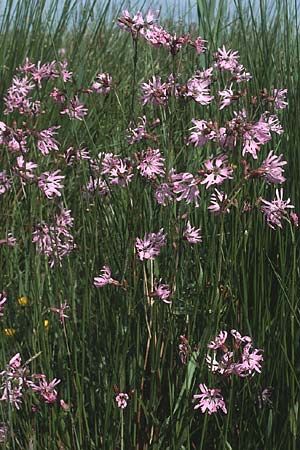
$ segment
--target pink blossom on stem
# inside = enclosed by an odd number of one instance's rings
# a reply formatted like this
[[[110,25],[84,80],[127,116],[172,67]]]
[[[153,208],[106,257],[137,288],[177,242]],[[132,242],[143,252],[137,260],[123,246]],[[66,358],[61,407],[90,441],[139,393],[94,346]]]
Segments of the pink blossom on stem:
[[[118,408],[123,409],[125,409],[126,408],[128,403],[129,397],[127,393],[118,393],[115,399],[117,404]]]
[[[286,179],[283,175],[284,169],[281,167],[287,164],[287,162],[282,160],[283,156],[282,154],[278,156],[273,154],[273,150],[271,150],[268,155],[266,159],[264,160],[259,168],[252,171],[250,176],[257,177],[255,176],[263,177],[267,182],[275,184],[279,184],[283,183]]]
[[[67,255],[75,248],[74,239],[70,232],[70,229],[73,224],[73,219],[70,214],[70,211],[61,207],[60,214],[56,214],[56,218],[55,222],[49,226],[47,224],[43,223],[36,226],[32,236],[33,236],[32,242],[37,243],[38,247],[39,253],[47,256],[50,267],[53,267],[57,261],[60,265],[63,258]]]
[[[28,382],[29,385],[34,392],[38,392],[42,398],[45,402],[46,403],[51,404],[55,403],[55,402],[57,398],[57,390],[54,388],[62,381],[60,380],[55,378],[50,382],[48,383],[45,378],[45,375],[40,375],[39,378],[39,384],[37,385],[32,382]]]
[[[243,149],[242,154],[245,155],[245,153],[250,153],[254,159],[257,159],[257,153],[260,149],[260,146],[266,143],[271,139],[270,128],[268,124],[262,121],[260,121],[252,125],[248,123],[246,127],[245,126],[245,130],[243,134]]]
[[[235,70],[238,65],[238,58],[239,60],[238,52],[230,49],[226,50],[224,44],[222,48],[218,48],[218,52],[214,55],[216,62],[216,67],[223,71],[228,70],[232,72]]]
[[[208,122],[204,120],[198,120],[192,119],[192,124],[193,122],[195,126],[189,129],[193,132],[189,136],[188,142],[192,144],[196,147],[201,147],[205,145],[208,141],[213,140],[216,138],[217,134],[215,130],[213,128],[214,126],[212,122]]]
[[[74,149],[74,147],[69,147],[69,148],[65,150],[64,155],[65,161],[66,159],[66,164],[69,166],[73,165],[75,161],[86,160],[91,160],[90,154],[88,149],[86,148],[78,149]]]
[[[26,180],[29,180],[35,178],[35,175],[31,172],[34,170],[38,167],[38,165],[30,161],[26,162],[24,159],[23,155],[21,155],[17,157],[17,165],[14,169],[15,174],[19,176],[21,178],[21,182],[24,184]]]
[[[158,233],[147,233],[144,235],[144,239],[137,237],[136,240],[136,249],[139,257],[141,261],[146,260],[154,260],[155,256],[159,255],[161,249],[166,243],[166,235],[162,227]]]
[[[64,91],[57,89],[59,88],[54,87],[54,88],[53,92],[50,93],[50,97],[52,97],[56,104],[61,104],[65,103],[66,99],[66,95]]]
[[[38,187],[44,192],[47,197],[47,198],[52,199],[56,196],[60,197],[61,195],[60,189],[63,189],[64,186],[59,182],[65,178],[65,176],[59,175],[61,171],[57,170],[51,173],[49,172],[45,172],[40,175],[38,179]]]
[[[290,212],[290,217],[294,226],[297,227],[298,227],[299,223],[299,219],[297,214],[293,212]]]
[[[172,185],[169,183],[162,183],[157,186],[156,185],[155,196],[156,200],[160,205],[165,206],[168,204],[168,201],[173,201],[175,196],[172,190]]]
[[[275,109],[284,109],[288,106],[288,102],[286,102],[286,99],[287,89],[274,89],[273,92],[273,96],[275,99],[274,105]]]
[[[218,185],[223,183],[227,179],[232,179],[232,175],[233,171],[232,167],[227,165],[228,157],[224,154],[222,154],[217,156],[217,157],[213,159],[207,160],[204,164],[205,169],[203,170],[204,174],[204,178],[201,182],[201,184],[206,184],[206,189],[213,185]]]
[[[276,226],[282,228],[281,220],[285,215],[287,211],[286,210],[290,208],[294,208],[294,206],[290,204],[290,199],[283,201],[283,189],[281,188],[280,190],[276,189],[276,196],[274,200],[270,202],[264,199],[261,200],[265,205],[261,207],[261,211],[262,211],[266,219],[269,226],[274,230]]]
[[[208,42],[201,37],[197,37],[195,40],[189,39],[188,40],[188,44],[195,48],[196,51],[198,55],[205,53],[206,49],[206,43]]]
[[[142,138],[146,137],[146,116],[144,115],[143,117],[139,117],[139,121],[136,127],[132,129],[133,124],[132,122],[130,123],[127,132],[128,130],[128,138],[129,144],[133,144],[138,142],[142,140]]]
[[[210,415],[217,412],[218,409],[221,409],[226,415],[227,413],[226,405],[219,389],[208,389],[205,384],[200,384],[199,387],[201,394],[196,394],[192,397],[200,402],[193,408],[196,409],[201,408],[201,412],[204,413],[207,411]]]
[[[263,357],[261,354],[262,350],[258,349],[252,349],[251,343],[247,343],[244,347],[241,357],[241,363],[235,365],[235,373],[242,377],[246,377],[250,375],[255,371],[256,372],[261,373],[261,361],[263,361]]]
[[[152,27],[157,19],[157,12],[150,9],[149,10],[146,15],[146,18],[144,19],[141,12],[137,12],[132,18],[128,10],[123,10],[122,15],[118,20],[118,26],[126,31],[131,33],[135,40],[140,34],[143,35],[145,34],[147,29]]]
[[[57,130],[61,128],[60,126],[54,126],[44,130],[37,132],[37,146],[39,150],[43,155],[48,155],[51,150],[58,151],[58,142],[53,136],[57,134]]]
[[[220,332],[213,341],[210,342],[210,344],[208,344],[208,348],[216,350],[220,348],[224,349],[226,348],[225,343],[227,339],[228,334],[227,331],[220,331]]]
[[[232,103],[236,98],[232,89],[232,83],[229,88],[223,90],[218,92],[221,99],[219,106],[220,111],[221,110],[228,106],[230,106]]]
[[[163,302],[167,304],[171,304],[173,302],[170,300],[168,300],[171,294],[171,290],[169,285],[167,284],[161,284],[155,283],[154,287],[155,289],[153,293],[153,296],[160,298]]]
[[[198,199],[200,194],[198,187],[198,182],[191,173],[181,173],[177,174],[173,173],[170,177],[173,184],[172,187],[173,193],[177,195],[177,201],[185,200],[187,204],[194,202],[196,207],[200,206],[199,205],[199,201]]]
[[[200,229],[196,229],[195,227],[191,227],[190,221],[188,221],[186,230],[185,230],[183,235],[187,240],[190,244],[195,244],[200,243],[202,242],[201,231]]]
[[[142,104],[145,105],[148,103],[151,103],[156,106],[160,105],[161,106],[165,106],[168,101],[168,95],[167,91],[169,87],[167,83],[161,83],[161,77],[157,76],[153,76],[151,81],[147,83],[142,83],[141,88],[143,94],[141,98],[142,100]]]
[[[8,176],[6,171],[4,170],[0,172],[0,195],[1,195],[11,190],[11,178]]]
[[[187,90],[185,95],[188,97],[191,97],[198,103],[205,106],[211,103],[211,102],[214,98],[215,97],[210,95],[210,90],[208,86],[210,85],[210,80],[205,80],[194,77],[194,78],[189,79],[187,83]]]
[[[17,243],[17,239],[11,234],[13,233],[8,233],[6,238],[4,239],[0,239],[0,244],[5,244],[9,246],[10,247],[15,247]]]
[[[60,67],[61,76],[63,80],[64,84],[65,83],[72,80],[73,72],[67,70],[68,61],[66,60],[62,62],[61,61],[58,63]]]
[[[60,112],[60,114],[67,114],[70,118],[71,119],[83,120],[84,116],[86,116],[88,112],[88,109],[84,107],[84,106],[79,100],[78,96],[74,96],[70,101],[69,105],[67,108]]]
[[[140,161],[139,165],[137,166],[142,176],[151,179],[155,179],[157,175],[164,176],[165,172],[164,164],[165,160],[162,155],[159,149],[154,150],[150,146],[146,151],[142,151],[139,157]]]
[[[94,279],[93,283],[95,287],[100,288],[105,286],[109,284],[114,284],[112,285],[118,286],[119,284],[119,282],[111,277],[111,269],[106,265],[105,264],[101,270],[101,272],[100,276],[96,277],[94,277]]]
[[[229,213],[230,211],[228,207],[227,208],[228,202],[228,197],[226,193],[222,191],[215,189],[213,194],[211,196],[211,200],[210,198],[211,203],[208,209],[210,212],[217,215],[221,213]]]
[[[96,76],[96,80],[92,85],[92,87],[93,91],[99,94],[108,94],[110,91],[112,83],[112,77],[107,73],[100,73]]]

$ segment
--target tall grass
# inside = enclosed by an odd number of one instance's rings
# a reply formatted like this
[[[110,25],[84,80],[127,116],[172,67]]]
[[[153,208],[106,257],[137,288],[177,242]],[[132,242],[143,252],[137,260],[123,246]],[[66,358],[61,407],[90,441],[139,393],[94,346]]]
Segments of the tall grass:
[[[110,201],[97,196],[91,201],[83,193],[81,187],[90,178],[90,166],[83,161],[67,169],[62,201],[75,219],[74,230],[76,250],[52,269],[32,242],[32,232],[37,222],[49,222],[56,212],[59,201],[47,201],[33,186],[24,192],[18,186],[1,198],[0,240],[10,230],[18,240],[17,247],[0,246],[0,288],[9,294],[1,324],[0,367],[4,369],[10,358],[19,351],[24,362],[40,353],[29,365],[32,371],[61,379],[58,396],[71,406],[67,412],[58,405],[42,405],[34,413],[31,398],[24,399],[20,412],[7,407],[6,402],[0,402],[1,421],[9,425],[8,437],[2,448],[43,450],[62,449],[83,450],[87,449],[220,450],[297,450],[300,445],[299,431],[300,329],[299,298],[299,230],[285,225],[281,230],[270,230],[258,211],[245,216],[237,207],[223,219],[210,216],[204,199],[199,209],[179,203],[166,209],[155,202],[151,188],[136,178],[127,192],[112,189]],[[127,144],[126,129],[130,121],[142,116],[145,110],[138,101],[138,85],[156,73],[166,77],[172,72],[172,59],[164,49],[154,49],[140,41],[134,49],[130,35],[117,28],[115,22],[123,5],[105,1],[89,1],[80,9],[77,2],[52,0],[48,9],[43,1],[27,0],[14,2],[7,0],[0,22],[0,95],[3,100],[16,69],[29,57],[33,62],[55,60],[63,46],[78,88],[91,85],[97,72],[109,72],[114,80],[110,95],[88,99],[89,116],[81,122],[67,120],[47,99],[51,89],[46,86],[40,99],[47,107],[46,113],[39,118],[38,129],[61,124],[58,138],[62,152],[69,147],[87,147],[94,158],[101,151],[134,158],[134,150]],[[272,144],[283,153],[288,162],[285,192],[299,212],[300,133],[298,124],[300,91],[299,22],[297,2],[284,1],[252,3],[236,0],[229,11],[227,2],[197,1],[197,16],[190,25],[190,34],[207,38],[209,55],[222,45],[239,51],[241,61],[253,75],[251,90],[287,88],[289,105],[281,117],[285,133]],[[233,328],[253,337],[256,347],[264,349],[262,374],[243,380],[236,378],[224,383],[229,413],[207,416],[193,410],[193,397],[201,381],[213,386],[215,378],[208,374],[205,359],[207,344],[220,330]],[[149,108],[151,118],[160,117],[161,125],[158,129],[159,147],[167,157],[167,167],[177,166],[178,171],[196,171],[212,149],[193,150],[184,146],[192,118],[200,119],[205,110],[197,105],[175,103],[171,114]],[[134,253],[135,237],[163,228],[168,234],[168,244],[154,262],[140,262]],[[171,307],[150,298],[154,278],[167,280],[175,287]],[[190,53],[177,55],[177,69],[186,78],[206,63],[206,57]],[[202,231],[203,243],[193,247],[178,239],[184,228],[184,213]],[[96,290],[92,280],[106,263],[124,288],[109,286]],[[252,183],[243,190],[244,197],[255,201],[260,195],[271,199],[273,188]],[[192,356],[186,366],[181,364],[178,353],[180,338],[185,333],[192,347]],[[122,391],[135,390],[125,411],[116,407],[114,385]],[[51,309],[66,301],[71,306],[63,327]],[[272,403],[259,408],[258,398],[266,387],[272,387]],[[172,16],[159,19],[172,31],[183,32],[182,25]],[[0,120],[11,125],[15,118],[21,128],[22,118],[2,116]],[[133,117],[131,98],[134,71],[136,88]],[[0,161],[7,169],[8,153],[2,148]],[[23,296],[29,297],[28,305],[21,306],[17,300]],[[59,162],[52,158],[49,163],[53,171]],[[9,337],[4,329],[14,329],[15,333]],[[43,170],[50,170],[46,163],[41,161]],[[211,108],[210,116],[220,114]]]

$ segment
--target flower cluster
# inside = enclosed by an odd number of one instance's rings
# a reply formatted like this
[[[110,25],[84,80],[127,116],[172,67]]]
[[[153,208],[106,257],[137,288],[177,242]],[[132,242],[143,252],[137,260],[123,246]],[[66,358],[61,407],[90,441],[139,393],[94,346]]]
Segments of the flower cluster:
[[[48,404],[52,404],[56,402],[57,394],[55,387],[61,381],[54,378],[51,382],[47,382],[45,374],[30,374],[29,368],[25,365],[22,366],[22,360],[19,352],[12,357],[7,366],[6,370],[1,371],[0,375],[2,379],[2,384],[0,389],[1,395],[0,401],[6,401],[10,403],[13,408],[20,409],[24,391],[29,390],[34,393],[38,393],[41,400]],[[38,379],[38,386],[34,381]]]
[[[153,233],[153,232],[145,234],[143,239],[136,237],[136,249],[139,257],[141,261],[146,260],[154,260],[156,256],[160,254],[160,250],[166,243],[166,235],[162,227],[158,233]]]
[[[74,220],[70,213],[70,210],[67,210],[63,207],[61,207],[60,213],[56,214],[54,223],[49,225],[45,223],[41,223],[37,225],[33,234],[32,242],[37,243],[39,254],[47,256],[50,267],[53,267],[57,261],[60,265],[62,259],[72,251],[75,247],[74,239],[70,231],[73,226]]]
[[[236,330],[232,329],[230,332],[231,341],[231,345],[228,343],[229,335],[227,331],[221,331],[208,345],[208,349],[213,351],[212,357],[209,351],[206,356],[206,360],[209,369],[212,373],[221,375],[227,377],[234,375],[244,378],[261,372],[261,362],[263,361],[262,350],[253,348],[251,336],[243,336]],[[226,415],[227,411],[226,406],[220,389],[210,389],[204,384],[200,384],[199,387],[201,394],[197,394],[193,396],[198,402],[194,408],[195,409],[201,408],[202,413],[208,412],[208,414],[216,413],[220,408]]]
[[[227,331],[221,331],[217,337],[208,345],[208,349],[213,350],[213,355],[207,353],[206,360],[209,368],[213,373],[217,373],[225,376],[236,375],[243,378],[254,374],[255,372],[260,373],[261,371],[261,361],[263,361],[262,350],[253,348],[251,336],[243,336],[237,331],[233,329],[230,332],[232,343],[231,349],[228,345],[228,335]]]

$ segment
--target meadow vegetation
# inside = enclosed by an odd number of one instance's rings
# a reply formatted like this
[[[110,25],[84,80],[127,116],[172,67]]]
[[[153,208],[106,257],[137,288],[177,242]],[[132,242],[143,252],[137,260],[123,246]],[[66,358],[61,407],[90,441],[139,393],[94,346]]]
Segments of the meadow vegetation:
[[[299,392],[300,386],[299,234],[298,221],[300,198],[299,106],[300,90],[298,1],[238,1],[233,2],[198,0],[196,16],[188,22],[171,16],[163,17],[147,9],[125,11],[125,3],[91,0],[80,8],[77,1],[40,0],[6,1],[0,19],[0,194],[1,210],[0,233],[0,447],[5,449],[128,450],[297,450],[300,446]]]

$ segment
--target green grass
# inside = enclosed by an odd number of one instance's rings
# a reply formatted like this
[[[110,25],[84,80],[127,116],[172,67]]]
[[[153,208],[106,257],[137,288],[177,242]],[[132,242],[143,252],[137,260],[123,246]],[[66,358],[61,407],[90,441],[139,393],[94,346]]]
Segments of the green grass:
[[[16,183],[12,191],[0,197],[1,207],[0,240],[10,231],[19,239],[17,247],[0,246],[0,290],[8,291],[8,299],[0,326],[0,369],[4,369],[10,358],[19,350],[23,362],[41,352],[29,365],[31,371],[62,379],[57,388],[59,394],[70,406],[70,411],[63,411],[58,405],[41,405],[37,412],[31,412],[32,398],[24,398],[19,412],[0,402],[1,421],[9,424],[9,437],[3,448],[44,450],[61,449],[238,450],[296,450],[300,447],[299,429],[300,347],[299,280],[299,231],[285,223],[282,230],[270,230],[258,209],[246,214],[236,207],[226,217],[212,217],[207,211],[208,201],[202,186],[200,208],[179,202],[165,208],[155,202],[152,187],[137,176],[127,190],[112,188],[110,198],[96,197],[91,201],[84,196],[81,188],[89,179],[91,167],[84,161],[67,168],[53,155],[42,159],[32,146],[32,160],[38,160],[43,171],[61,168],[66,176],[62,201],[75,219],[73,232],[77,248],[58,265],[50,269],[46,259],[38,253],[31,236],[35,223],[52,221],[60,203],[58,199],[49,202],[33,185],[22,190]],[[159,116],[162,125],[153,131],[158,135],[158,146],[165,155],[167,166],[195,173],[211,152],[213,147],[194,149],[184,144],[192,118],[229,117],[212,107],[205,108],[193,103],[175,102],[166,110],[140,105],[138,84],[160,74],[165,80],[172,70],[172,59],[165,49],[152,48],[144,42],[138,41],[136,69],[131,35],[117,28],[115,22],[122,7],[109,1],[87,2],[87,7],[78,11],[75,2],[66,0],[60,10],[58,0],[53,0],[46,16],[44,1],[19,0],[16,7],[8,0],[0,24],[0,95],[2,100],[18,67],[29,57],[33,62],[48,62],[58,58],[59,49],[64,47],[77,88],[90,86],[97,72],[110,72],[114,87],[108,96],[81,97],[90,112],[82,123],[60,116],[49,95],[55,83],[45,83],[40,99],[46,112],[36,124],[38,130],[61,124],[58,136],[61,154],[69,147],[87,147],[94,159],[100,151],[134,158],[134,152],[144,149],[143,144],[128,145],[125,132],[129,122],[146,113],[150,121]],[[297,213],[300,205],[299,100],[300,96],[299,21],[296,2],[285,1],[269,2],[261,0],[257,11],[251,2],[234,1],[234,11],[228,11],[227,2],[198,1],[197,16],[189,27],[192,37],[202,35],[208,42],[208,54],[199,58],[191,48],[178,54],[175,63],[184,80],[206,65],[217,48],[223,45],[239,51],[240,60],[253,75],[249,88],[254,96],[260,89],[287,88],[289,107],[279,115],[286,132],[266,147],[277,149],[287,159],[285,197],[290,197]],[[219,381],[208,372],[204,359],[208,343],[220,330],[233,328],[252,336],[256,347],[264,349],[263,372],[250,378]],[[203,381],[210,387],[221,387],[229,414],[204,415],[194,410],[192,398]],[[135,238],[149,231],[157,232],[162,226],[168,234],[168,243],[154,263],[139,261],[134,251]],[[152,290],[154,276],[176,286],[171,307],[159,301],[151,302],[146,292]],[[254,179],[243,188],[239,199],[273,198],[274,188]],[[128,284],[126,289],[109,286],[96,290],[92,281],[105,263],[111,266],[113,277]],[[188,214],[193,225],[202,229],[203,243],[191,247],[179,237],[185,226],[184,214]],[[194,353],[186,367],[181,364],[177,350],[182,333],[188,337]],[[114,384],[123,392],[133,389],[134,393],[123,414],[116,406]],[[71,306],[64,328],[51,309],[66,301]],[[265,387],[273,387],[272,404],[259,409],[257,397]],[[159,19],[170,31],[185,32],[172,16]],[[2,146],[0,167],[11,171],[11,154]],[[21,128],[24,118],[15,114],[5,116],[1,113],[0,120],[12,126],[14,119]],[[131,98],[134,69],[136,84],[133,116]],[[21,307],[17,298],[28,296],[29,304]],[[14,336],[4,335],[5,328],[15,328]],[[50,320],[46,329],[44,320]]]

